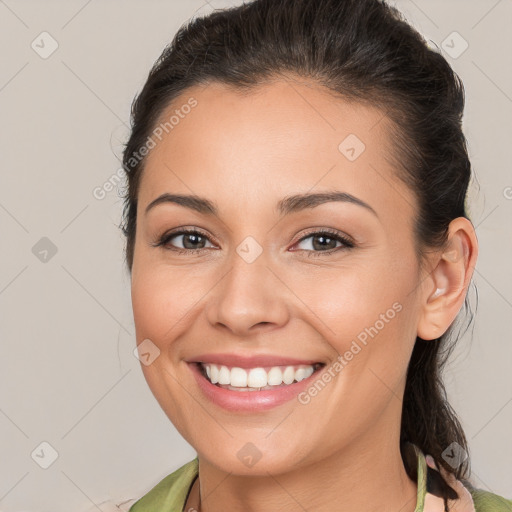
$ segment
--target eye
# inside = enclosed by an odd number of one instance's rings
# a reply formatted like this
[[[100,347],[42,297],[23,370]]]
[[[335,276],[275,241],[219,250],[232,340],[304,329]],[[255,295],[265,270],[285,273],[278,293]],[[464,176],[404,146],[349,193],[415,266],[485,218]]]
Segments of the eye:
[[[207,248],[205,244],[210,242],[210,247],[214,247],[211,243],[209,238],[204,234],[196,229],[185,229],[181,229],[176,231],[166,233],[153,245],[157,247],[161,247],[181,253],[194,253]],[[170,242],[175,239],[179,240],[181,246],[177,246]]]
[[[324,229],[325,230],[311,232],[304,236],[295,245],[304,244],[297,250],[306,251],[308,257],[313,256],[313,257],[332,254],[331,253],[344,249],[350,249],[356,246],[354,242],[349,238],[334,230]],[[151,245],[174,251],[180,254],[195,254],[207,248],[214,247],[207,235],[196,229],[192,229],[180,228],[182,229],[164,233],[157,242]],[[179,240],[178,244],[170,242],[175,239]]]
[[[298,249],[307,251],[307,256],[321,256],[325,253],[329,254],[344,249],[352,249],[355,245],[352,240],[336,231],[326,229],[326,230],[311,232],[301,239],[296,245],[304,244],[302,245],[304,246]]]

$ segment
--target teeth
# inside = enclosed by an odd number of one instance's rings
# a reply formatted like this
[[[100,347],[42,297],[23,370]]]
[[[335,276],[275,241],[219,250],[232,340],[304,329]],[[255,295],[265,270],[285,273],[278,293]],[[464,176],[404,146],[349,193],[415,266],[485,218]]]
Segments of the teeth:
[[[268,385],[274,385],[274,386],[282,384],[283,379],[283,375],[281,369],[277,367],[273,367],[268,373],[267,382],[268,380]]]
[[[238,387],[246,387],[248,383],[248,376],[246,371],[241,368],[235,367],[231,369],[230,376],[230,381],[228,384]],[[254,385],[251,380],[251,387],[256,387]],[[266,381],[266,375],[264,380]]]
[[[247,384],[243,387],[260,388],[268,385],[268,376],[266,371],[262,368],[255,368],[251,369],[248,373],[243,369],[240,368],[236,369],[247,375]],[[240,387],[243,386],[235,381],[228,383],[233,386]],[[235,368],[233,368],[231,373],[233,375]]]
[[[229,389],[245,390],[250,391],[262,388],[266,389],[270,389],[275,386],[288,385],[294,382],[298,382],[312,375],[315,370],[316,365],[282,366],[275,366],[267,369],[262,367],[247,369],[236,367],[230,368],[224,365],[221,365],[200,363],[208,379],[211,383],[220,385]]]
[[[230,383],[230,370],[225,366],[221,366],[218,375],[218,383],[224,385],[229,385]]]

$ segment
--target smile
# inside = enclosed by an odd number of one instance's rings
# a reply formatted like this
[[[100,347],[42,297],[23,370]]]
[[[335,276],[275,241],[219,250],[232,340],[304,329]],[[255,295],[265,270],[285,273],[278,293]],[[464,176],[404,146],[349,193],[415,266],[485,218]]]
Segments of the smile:
[[[244,413],[259,413],[293,400],[316,379],[325,367],[325,363],[317,363],[309,365],[296,365],[244,368],[213,363],[189,362],[188,365],[203,396],[213,404],[231,412]]]
[[[203,374],[211,383],[223,388],[235,391],[257,391],[273,389],[279,387],[290,385],[295,382],[299,382],[309,377],[323,365],[320,363],[313,365],[296,365],[265,367],[246,368],[234,367],[209,363],[200,363]]]

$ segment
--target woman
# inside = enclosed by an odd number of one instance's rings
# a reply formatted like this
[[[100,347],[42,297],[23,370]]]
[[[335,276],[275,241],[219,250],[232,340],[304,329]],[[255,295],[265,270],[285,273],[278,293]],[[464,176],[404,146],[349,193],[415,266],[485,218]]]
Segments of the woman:
[[[130,512],[165,511],[402,511],[511,511],[512,501],[473,487],[469,481],[468,447],[462,427],[446,399],[440,372],[454,344],[459,311],[465,306],[478,251],[476,234],[464,206],[471,170],[461,125],[464,102],[463,84],[450,67],[393,8],[378,0],[258,0],[195,20],[182,28],[156,63],[132,108],[132,132],[122,157],[128,179],[123,228],[127,237],[126,256],[131,278],[136,337],[144,375],[157,400],[175,427],[197,452],[197,457],[165,478],[130,508]]]

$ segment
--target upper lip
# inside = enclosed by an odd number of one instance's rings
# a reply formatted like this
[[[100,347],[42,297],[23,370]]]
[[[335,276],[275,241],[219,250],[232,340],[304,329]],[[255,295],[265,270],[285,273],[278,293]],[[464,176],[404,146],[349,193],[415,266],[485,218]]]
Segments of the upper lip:
[[[266,354],[245,355],[229,353],[214,353],[210,354],[203,354],[187,360],[190,363],[210,363],[232,367],[248,368],[280,366],[305,365],[313,365],[317,363],[321,363],[321,361],[312,359],[307,360],[303,360],[286,356]]]

